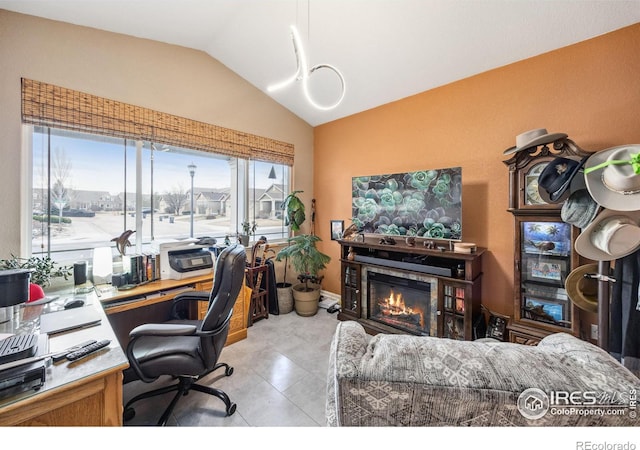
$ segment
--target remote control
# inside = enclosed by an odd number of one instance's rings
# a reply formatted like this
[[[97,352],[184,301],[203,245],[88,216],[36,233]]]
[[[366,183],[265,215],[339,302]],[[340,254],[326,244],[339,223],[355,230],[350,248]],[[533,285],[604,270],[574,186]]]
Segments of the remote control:
[[[69,353],[77,351],[89,345],[93,344],[97,342],[94,338],[93,340],[86,341],[82,343],[68,348],[51,356],[54,363],[64,360]]]
[[[94,343],[66,355],[66,359],[70,361],[74,361],[81,358],[86,356],[96,351],[109,345],[111,341],[106,339]]]

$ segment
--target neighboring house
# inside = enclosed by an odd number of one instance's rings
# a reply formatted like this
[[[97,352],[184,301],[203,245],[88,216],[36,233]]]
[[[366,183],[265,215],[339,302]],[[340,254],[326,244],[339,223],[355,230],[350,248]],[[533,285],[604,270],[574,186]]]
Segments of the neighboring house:
[[[227,189],[223,191],[201,191],[197,196],[195,200],[195,209],[197,214],[209,216],[225,216],[227,212],[227,204],[226,202],[229,198],[229,193]]]
[[[263,192],[257,199],[258,207],[257,217],[262,218],[277,218],[281,213],[281,207],[284,197],[284,189],[282,184],[273,184]]]

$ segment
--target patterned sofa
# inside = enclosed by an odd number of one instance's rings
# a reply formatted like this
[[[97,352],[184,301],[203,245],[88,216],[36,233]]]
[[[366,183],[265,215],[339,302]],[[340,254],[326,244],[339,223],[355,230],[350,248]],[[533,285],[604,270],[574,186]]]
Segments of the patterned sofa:
[[[640,380],[600,348],[565,333],[551,334],[534,347],[508,343],[480,341],[458,341],[442,338],[401,335],[385,335],[367,336],[362,326],[353,320],[338,323],[331,346],[326,411],[328,426],[630,426],[640,425],[635,404],[636,393],[640,395]]]

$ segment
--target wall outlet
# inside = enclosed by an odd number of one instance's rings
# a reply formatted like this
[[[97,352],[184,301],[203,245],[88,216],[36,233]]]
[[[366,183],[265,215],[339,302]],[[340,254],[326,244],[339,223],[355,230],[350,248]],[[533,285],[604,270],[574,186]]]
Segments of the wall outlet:
[[[594,340],[598,340],[598,325],[594,324],[591,324],[591,339]]]

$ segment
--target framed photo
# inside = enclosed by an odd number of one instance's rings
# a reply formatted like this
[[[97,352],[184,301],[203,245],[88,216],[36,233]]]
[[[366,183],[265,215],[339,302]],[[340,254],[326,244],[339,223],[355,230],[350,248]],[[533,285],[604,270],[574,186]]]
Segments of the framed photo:
[[[504,341],[506,336],[507,320],[506,318],[498,316],[491,314],[489,318],[486,336],[492,338]]]
[[[342,238],[344,230],[344,221],[342,220],[331,220],[330,231],[331,229],[331,240],[337,240]]]
[[[566,260],[538,257],[530,257],[525,260],[523,279],[529,281],[535,281],[548,283],[560,286],[560,285],[564,285],[564,281],[567,275],[566,264]]]
[[[565,319],[566,314],[565,309],[566,303],[557,302],[550,300],[525,296],[524,303],[525,317],[536,320],[554,323],[562,323]]]

